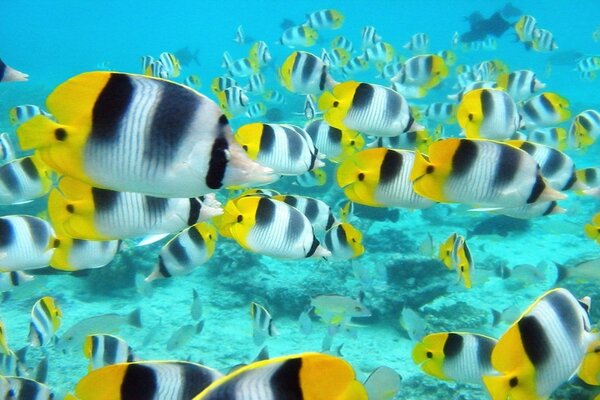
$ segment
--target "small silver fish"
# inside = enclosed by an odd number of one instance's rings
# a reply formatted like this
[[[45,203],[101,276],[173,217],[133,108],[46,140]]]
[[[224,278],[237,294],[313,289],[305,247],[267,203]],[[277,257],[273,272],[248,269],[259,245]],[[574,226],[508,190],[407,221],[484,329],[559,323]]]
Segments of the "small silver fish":
[[[197,320],[197,321],[201,319],[202,315],[202,304],[198,293],[194,288],[193,290],[193,299],[191,305],[191,313],[192,319]]]
[[[190,324],[182,326],[172,334],[167,343],[167,350],[172,351],[182,347],[186,344],[196,335],[201,333],[205,324],[203,320],[194,325]]]

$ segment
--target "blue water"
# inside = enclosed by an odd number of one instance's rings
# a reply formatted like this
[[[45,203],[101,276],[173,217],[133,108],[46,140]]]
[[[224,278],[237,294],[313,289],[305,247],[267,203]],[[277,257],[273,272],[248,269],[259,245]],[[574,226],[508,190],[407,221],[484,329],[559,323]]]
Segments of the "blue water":
[[[478,332],[498,337],[508,325],[491,327],[491,308],[502,310],[514,303],[522,309],[554,285],[555,273],[552,261],[574,266],[580,260],[599,257],[598,245],[584,236],[582,228],[600,208],[599,201],[570,194],[564,205],[568,214],[533,220],[529,230],[514,229],[508,236],[478,235],[469,241],[478,267],[491,274],[495,266],[504,263],[510,265],[547,263],[544,281],[505,281],[493,276],[467,291],[441,264],[418,251],[429,233],[437,245],[453,232],[463,233],[490,216],[466,212],[462,207],[440,205],[428,212],[400,210],[398,219],[389,221],[385,211],[371,219],[357,218],[352,222],[364,233],[365,254],[353,262],[331,264],[323,261],[281,261],[244,252],[232,241],[220,238],[214,258],[189,276],[158,283],[151,298],[137,292],[134,281],[135,272],[147,273],[153,268],[161,243],[142,248],[125,247],[110,265],[81,278],[65,274],[39,277],[35,290],[15,289],[12,298],[0,304],[0,317],[6,325],[11,349],[26,346],[30,308],[39,295],[55,296],[65,316],[58,336],[81,318],[112,312],[123,314],[141,307],[144,329],[124,327],[119,332],[143,359],[191,359],[224,371],[233,365],[252,360],[259,349],[252,342],[252,330],[248,311],[250,300],[268,305],[281,334],[267,342],[272,356],[320,350],[326,327],[314,319],[312,333],[306,336],[299,331],[295,320],[313,296],[330,292],[355,298],[362,289],[375,316],[360,325],[357,335],[336,335],[334,345],[344,344],[342,352],[362,380],[378,365],[388,365],[405,377],[398,399],[486,399],[485,390],[477,386],[441,382],[422,373],[410,360],[411,342],[397,322],[402,306],[408,304],[427,320],[427,333],[456,330]],[[8,121],[8,109],[20,104],[44,105],[44,99],[58,84],[75,75],[107,64],[114,71],[140,73],[140,57],[185,48],[199,52],[200,65],[184,66],[180,81],[191,72],[202,77],[200,92],[214,99],[209,82],[225,71],[220,67],[225,49],[236,59],[246,55],[250,45],[240,46],[232,41],[237,25],[242,25],[247,36],[268,42],[276,67],[293,51],[275,43],[281,34],[280,22],[285,18],[301,24],[306,14],[324,8],[336,8],[345,15],[345,23],[339,31],[324,31],[322,41],[309,50],[318,55],[338,33],[347,37],[359,48],[361,27],[371,25],[402,54],[409,56],[401,47],[417,31],[429,34],[431,53],[449,48],[453,32],[463,32],[469,27],[464,17],[477,10],[487,17],[506,4],[502,1],[349,1],[345,2],[321,1],[169,1],[54,1],[5,1],[0,8],[1,57],[7,64],[30,75],[29,82],[0,84],[0,132],[7,131],[14,137],[15,128]],[[510,29],[498,41],[497,51],[458,52],[458,63],[470,64],[489,59],[502,59],[511,70],[532,69],[548,89],[569,99],[573,115],[588,108],[600,110],[599,80],[581,80],[573,65],[553,65],[550,72],[547,68],[549,54],[524,50]],[[539,25],[553,32],[560,51],[575,50],[587,55],[600,55],[600,43],[592,41],[592,33],[600,23],[597,1],[566,1],[536,2],[516,1],[511,4],[536,17]],[[50,366],[48,384],[61,395],[72,389],[77,380],[86,374],[87,362],[77,348],[64,354],[51,347],[47,351]],[[167,352],[165,345],[173,331],[190,322],[189,311],[192,287],[199,291],[204,307],[205,330],[182,348]],[[286,180],[275,185],[278,190],[320,197],[332,205],[344,196],[332,181],[324,188],[303,189]],[[600,298],[598,281],[568,281],[563,284],[579,297]],[[579,168],[600,165],[598,142],[586,152],[569,152]],[[30,204],[0,207],[2,215],[26,213],[34,215],[46,208],[44,198]],[[367,285],[352,273],[357,263],[368,271],[373,281]],[[289,96],[290,109],[302,113],[303,98]],[[451,92],[451,83],[431,95],[437,99]],[[304,124],[304,117],[288,113],[286,122]],[[31,368],[44,354],[31,349]],[[277,84],[271,68],[270,87],[285,93]],[[378,83],[372,69],[360,77]],[[249,121],[242,117],[231,121],[234,129]],[[155,328],[159,333],[144,346],[144,338]],[[592,323],[598,320],[600,313],[592,307]],[[413,102],[427,105],[430,97]],[[562,398],[577,398],[563,391]],[[331,179],[335,171],[331,165],[328,170]],[[384,264],[387,274],[378,273]],[[456,124],[449,132],[458,132]]]

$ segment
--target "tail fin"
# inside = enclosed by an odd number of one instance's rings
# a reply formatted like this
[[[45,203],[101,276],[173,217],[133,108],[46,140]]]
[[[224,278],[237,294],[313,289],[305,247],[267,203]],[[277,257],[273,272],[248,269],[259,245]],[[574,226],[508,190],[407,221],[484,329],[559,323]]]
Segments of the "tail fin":
[[[133,311],[133,312],[129,314],[128,319],[128,324],[138,328],[143,328],[142,322],[141,319],[141,310],[142,309],[138,308]]]

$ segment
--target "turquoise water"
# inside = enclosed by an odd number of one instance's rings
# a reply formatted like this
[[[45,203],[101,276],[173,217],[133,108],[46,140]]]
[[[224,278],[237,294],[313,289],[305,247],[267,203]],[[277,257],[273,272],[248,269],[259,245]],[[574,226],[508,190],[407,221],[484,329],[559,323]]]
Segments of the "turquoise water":
[[[373,313],[373,317],[353,321],[361,327],[334,336],[332,348],[343,344],[341,352],[362,380],[379,365],[390,366],[404,378],[397,399],[480,399],[488,396],[482,386],[443,382],[425,374],[410,360],[413,343],[398,321],[403,305],[416,310],[426,322],[426,332],[467,331],[499,337],[512,321],[492,326],[492,309],[501,311],[515,304],[521,311],[556,283],[554,262],[573,267],[581,261],[600,257],[598,245],[584,236],[583,227],[599,209],[599,200],[572,194],[561,204],[568,213],[539,218],[523,224],[510,221],[507,236],[477,231],[468,240],[477,267],[473,287],[469,291],[443,265],[420,247],[430,234],[437,246],[453,232],[464,234],[491,218],[490,214],[466,211],[466,207],[440,204],[424,211],[396,210],[357,211],[351,222],[363,233],[364,255],[352,261],[332,263],[321,260],[284,261],[243,251],[234,241],[220,237],[213,259],[189,275],[154,283],[151,295],[140,292],[135,283],[136,273],[149,274],[164,241],[140,248],[128,240],[109,266],[83,274],[41,274],[33,282],[13,290],[9,298],[0,304],[0,316],[6,327],[10,347],[17,350],[26,345],[32,304],[41,296],[54,296],[64,315],[58,338],[80,319],[107,313],[125,314],[141,308],[143,329],[123,325],[118,331],[142,360],[192,360],[226,372],[231,366],[251,361],[261,349],[253,344],[249,305],[252,300],[268,307],[280,334],[266,341],[271,357],[320,350],[327,327],[313,317],[312,332],[306,335],[298,327],[297,318],[315,296],[333,293],[354,298],[364,291],[364,303]],[[241,24],[247,36],[266,41],[273,56],[272,66],[278,67],[293,50],[276,44],[281,34],[280,24],[285,18],[301,24],[306,14],[324,8],[337,8],[346,18],[341,30],[322,32],[322,40],[309,50],[318,56],[336,34],[346,35],[359,49],[361,27],[370,25],[403,56],[411,56],[402,46],[416,32],[426,32],[430,38],[429,52],[449,49],[453,33],[469,29],[464,17],[477,10],[486,17],[504,6],[505,2],[444,2],[428,0],[415,2],[398,1],[346,2],[305,1],[288,3],[271,1],[226,2],[206,1],[83,2],[55,1],[10,2],[2,5],[2,61],[30,75],[28,83],[0,83],[0,132],[8,131],[16,144],[15,128],[8,121],[8,109],[20,104],[44,105],[45,98],[60,83],[77,74],[107,66],[113,71],[140,73],[140,57],[187,48],[198,53],[199,64],[183,65],[180,83],[187,74],[197,74],[203,82],[199,91],[215,100],[210,90],[210,81],[225,72],[220,66],[226,49],[236,59],[246,55],[250,46],[233,43],[236,27]],[[573,115],[587,109],[600,109],[598,80],[581,80],[572,60],[548,62],[553,53],[526,51],[510,29],[498,40],[497,51],[456,51],[459,64],[471,64],[490,59],[503,60],[511,70],[532,69],[547,88],[569,99]],[[591,39],[600,22],[596,1],[538,3],[512,2],[524,13],[534,15],[541,26],[552,31],[561,52],[572,50],[588,55],[600,55],[600,43]],[[53,345],[44,350],[29,349],[28,366],[32,368],[47,354],[49,362],[48,384],[62,397],[87,373],[87,362],[79,348],[60,349]],[[191,289],[198,290],[203,306],[204,330],[181,347],[167,351],[166,344],[173,332],[190,322]],[[329,181],[324,187],[302,188],[288,177],[271,186],[281,192],[318,197],[333,206],[344,197],[334,181],[335,165],[327,166]],[[266,67],[267,86],[286,94],[285,122],[304,125],[303,97],[290,94],[276,82],[274,68]],[[598,280],[569,279],[560,283],[578,297],[600,298]],[[540,265],[542,279],[524,276],[502,279],[493,273],[498,266]],[[1,215],[24,214],[36,215],[47,207],[45,197],[27,205],[0,206]],[[568,151],[578,168],[599,166],[599,143],[584,152]],[[453,71],[445,83],[426,97],[409,103],[424,105],[453,93]],[[588,399],[594,391],[564,385],[553,399]],[[371,69],[354,78],[385,85]],[[230,120],[234,130],[250,120],[241,117]],[[594,324],[600,315],[592,302],[591,319]],[[456,123],[445,130],[449,136],[459,133]],[[222,191],[219,195],[224,204],[228,192]],[[333,73],[338,82],[345,79]]]

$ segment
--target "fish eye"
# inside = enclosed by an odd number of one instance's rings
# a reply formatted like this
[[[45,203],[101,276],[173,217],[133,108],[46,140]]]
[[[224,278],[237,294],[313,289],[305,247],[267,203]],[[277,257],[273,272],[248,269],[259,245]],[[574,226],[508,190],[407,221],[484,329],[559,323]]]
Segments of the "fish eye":
[[[433,358],[433,353],[429,351],[426,353],[426,357],[429,358]]]
[[[353,308],[355,309],[353,310],[358,311],[362,311],[362,308],[358,306],[357,306]]]
[[[350,145],[353,145],[351,146],[355,145],[355,141],[353,139],[351,142],[350,140]]]
[[[246,145],[242,145],[242,148],[246,151],[248,151],[248,146]]]
[[[428,165],[426,168],[426,173],[429,174],[434,172],[434,168],[433,165]]]
[[[333,107],[338,107],[339,103],[338,101],[334,101],[333,103]]]
[[[237,220],[238,223],[241,223],[243,220],[243,215],[239,214],[241,215],[238,215]]]
[[[359,181],[363,181],[365,177],[364,172],[363,174],[362,172],[358,174],[358,179]]]
[[[469,121],[472,121],[474,116],[473,115],[471,112],[469,115],[468,113],[468,117]]]
[[[461,272],[464,272],[464,266],[459,267],[461,268]]]

